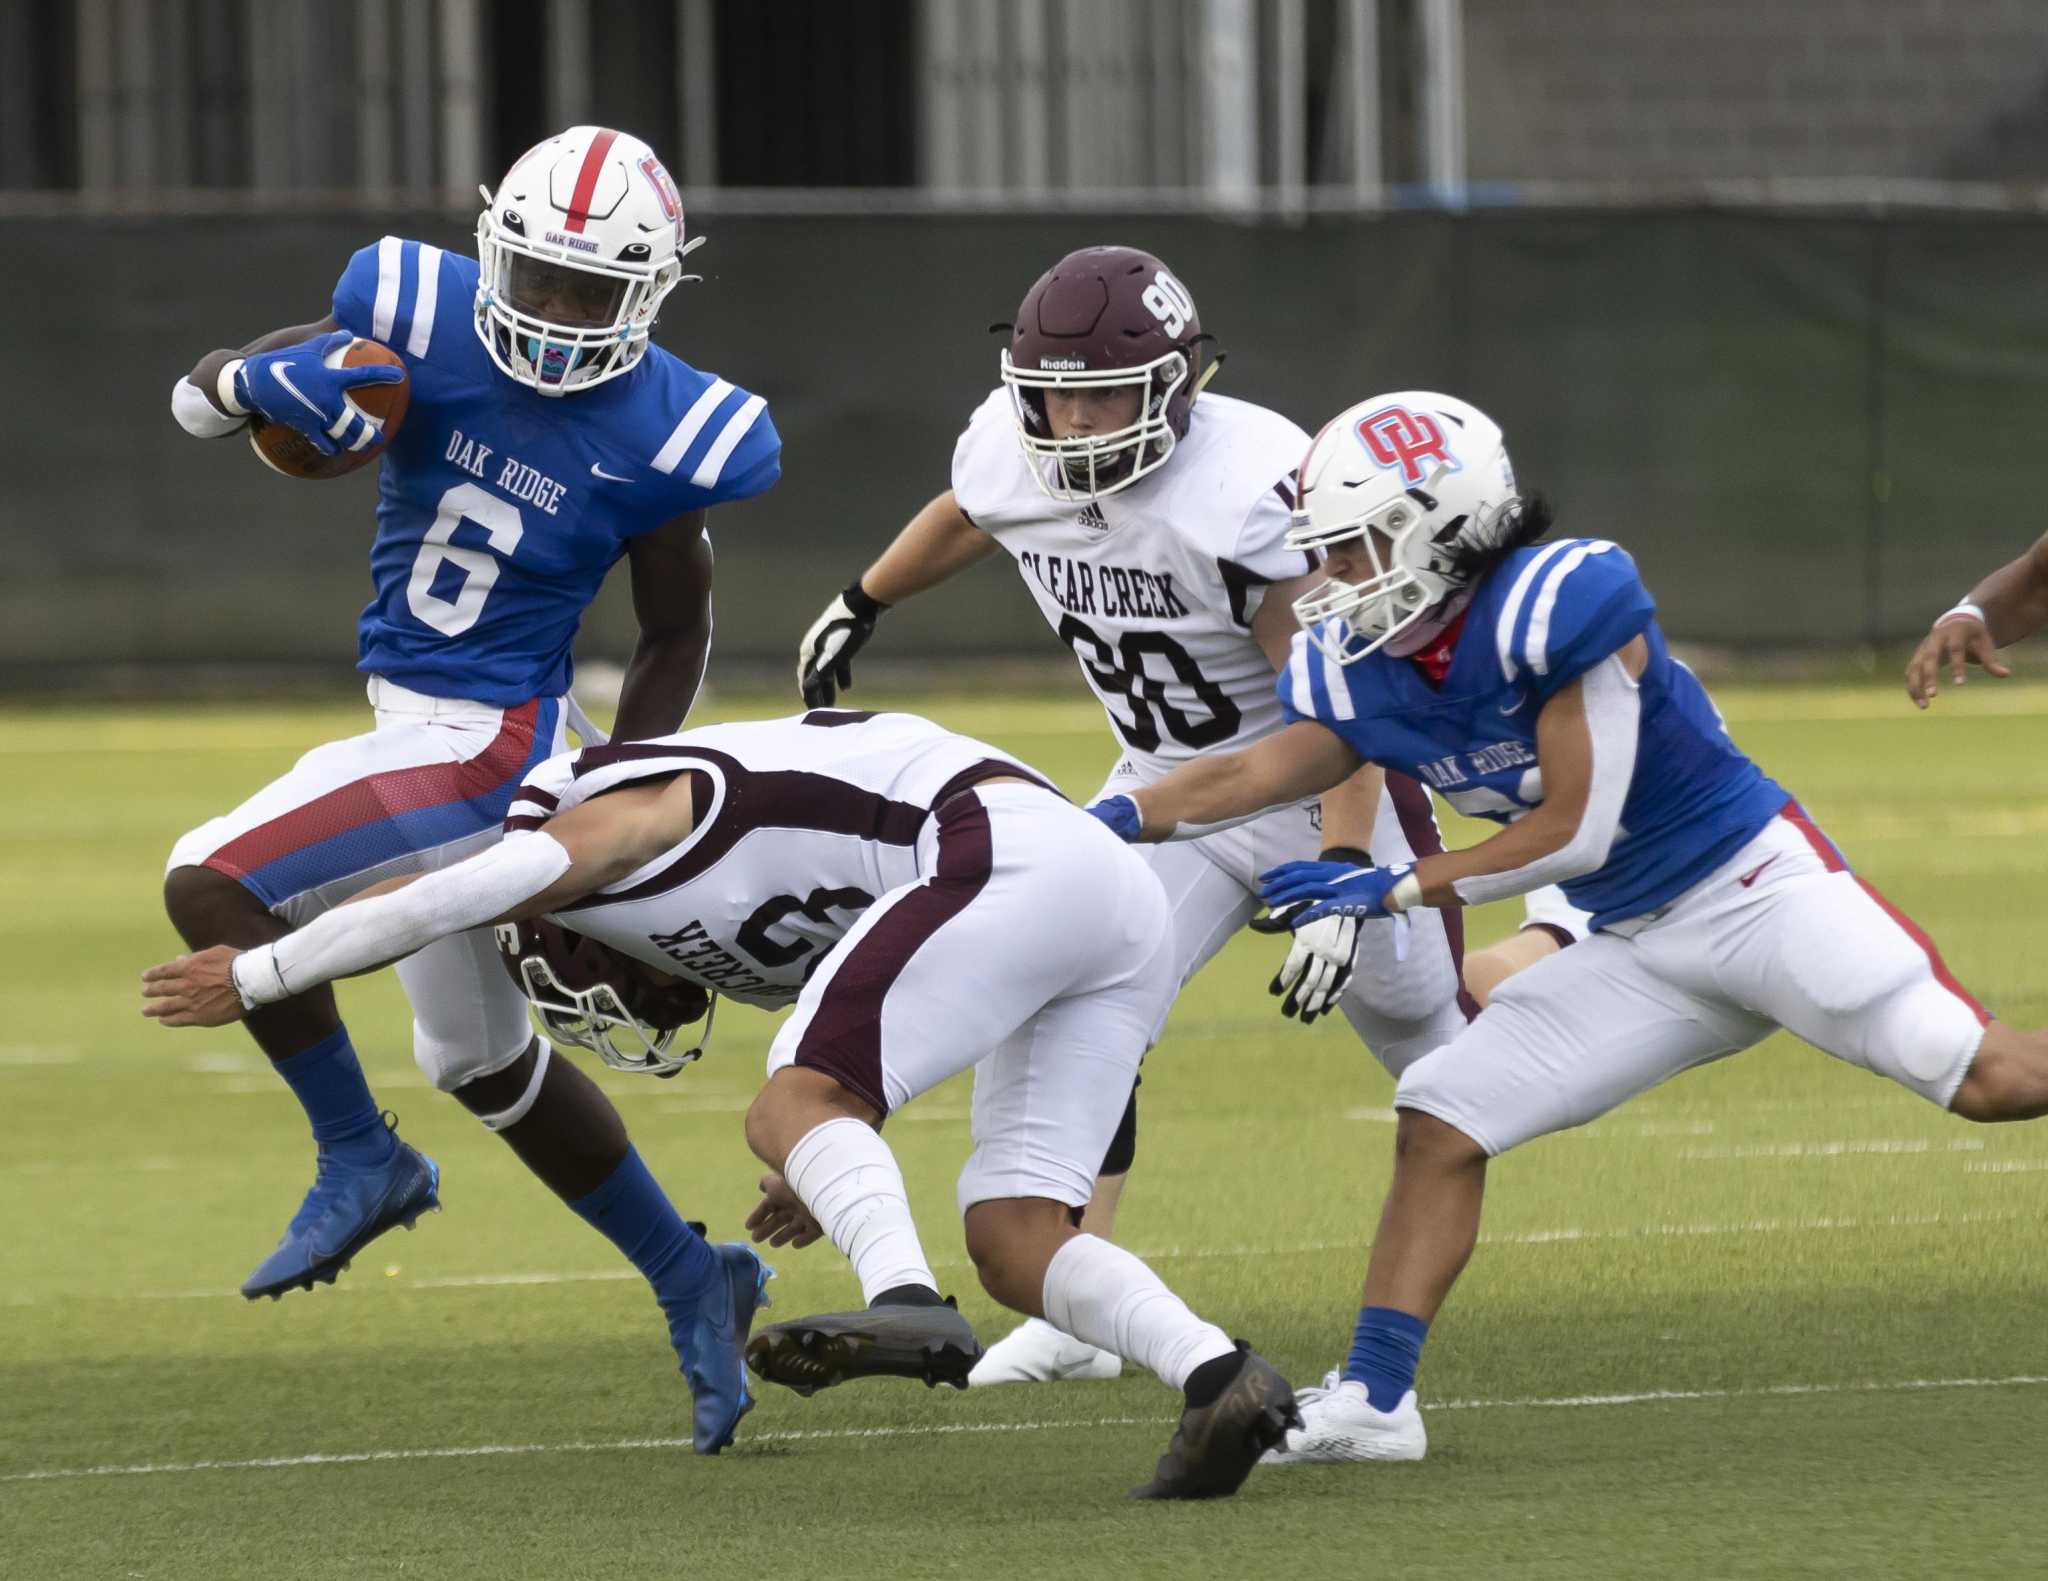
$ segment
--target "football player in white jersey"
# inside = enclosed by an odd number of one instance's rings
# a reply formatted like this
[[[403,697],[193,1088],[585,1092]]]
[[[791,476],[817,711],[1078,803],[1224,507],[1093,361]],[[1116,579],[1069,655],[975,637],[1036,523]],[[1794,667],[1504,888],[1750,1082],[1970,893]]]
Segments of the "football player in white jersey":
[[[1186,1396],[1180,1425],[1143,1498],[1227,1495],[1298,1418],[1287,1382],[1253,1352],[1197,1317],[1138,1258],[1076,1226],[1139,1065],[1178,988],[1165,896],[1148,866],[1019,761],[909,715],[818,711],[798,718],[707,727],[648,742],[584,749],[543,763],[516,792],[502,843],[442,871],[389,880],[271,944],[244,952],[223,946],[152,969],[150,1013],[172,1025],[218,1025],[315,984],[370,969],[459,929],[547,916],[618,957],[621,981],[650,970],[766,1007],[793,1006],[768,1055],[769,1080],[747,1115],[748,1142],[770,1169],[756,1238],[830,1237],[859,1276],[865,1308],[779,1323],[753,1337],[746,1358],[759,1374],[806,1394],[857,1376],[905,1375],[962,1386],[981,1349],[970,1325],[939,1295],[880,1121],[933,1085],[973,1067],[972,1151],[958,1183],[969,1251],[992,1297],[1147,1366]],[[635,1024],[613,983],[575,989],[541,941],[513,926],[519,977],[552,1034],[630,1067],[663,1061],[664,1042]]]
[[[955,449],[950,488],[933,499],[809,629],[800,647],[799,684],[809,705],[831,704],[883,611],[1004,549],[1104,707],[1122,753],[1102,793],[1136,789],[1204,751],[1241,748],[1281,727],[1274,677],[1287,661],[1294,598],[1318,581],[1315,557],[1287,547],[1292,475],[1309,437],[1283,415],[1202,389],[1216,369],[1189,290],[1155,257],[1130,247],[1083,248],[1058,262],[1025,295],[1000,363],[1001,385],[977,407]],[[1427,793],[1415,781],[1370,769],[1338,792],[1184,847],[1149,848],[1173,908],[1177,975],[1185,983],[1258,911],[1257,873],[1281,861],[1324,854],[1395,863],[1441,849]],[[1304,1022],[1337,1007],[1393,1075],[1461,1030],[1458,917],[1427,911],[1401,960],[1388,925],[1318,925],[1299,932],[1272,989]],[[976,1384],[1115,1376],[1118,1362],[1033,1321],[990,1349]],[[1136,1143],[1135,1093],[1107,1156],[1089,1214],[1089,1230],[1107,1236]]]

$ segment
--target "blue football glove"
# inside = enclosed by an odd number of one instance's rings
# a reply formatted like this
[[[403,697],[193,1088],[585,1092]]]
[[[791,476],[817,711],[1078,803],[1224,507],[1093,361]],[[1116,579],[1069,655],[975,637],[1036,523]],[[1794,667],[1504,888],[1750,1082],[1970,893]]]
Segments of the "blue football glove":
[[[338,355],[355,339],[347,330],[337,330],[304,343],[247,357],[236,370],[233,383],[236,400],[251,412],[301,432],[324,455],[365,448],[377,441],[382,425],[345,400],[347,392],[363,386],[396,382],[406,377],[403,369],[386,363],[342,368]]]
[[[1343,861],[1296,861],[1283,864],[1260,874],[1261,897],[1271,910],[1301,905],[1290,920],[1295,931],[1326,917],[1383,918],[1395,915],[1386,905],[1387,894],[1412,870],[1412,863],[1370,868]]]
[[[1142,818],[1135,800],[1127,794],[1114,794],[1090,804],[1083,810],[1100,821],[1121,840],[1127,843],[1137,843],[1142,826]]]

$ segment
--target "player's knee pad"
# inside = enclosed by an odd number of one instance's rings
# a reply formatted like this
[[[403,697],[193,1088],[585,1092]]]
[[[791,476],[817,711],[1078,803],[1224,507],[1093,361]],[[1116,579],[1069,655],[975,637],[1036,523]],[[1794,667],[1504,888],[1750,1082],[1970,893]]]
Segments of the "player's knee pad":
[[[1933,977],[1923,961],[1916,976],[1844,1020],[1846,1030],[1858,1041],[1863,1061],[1876,1073],[1892,1079],[1945,1108],[1951,1104],[1983,1039],[1984,1025],[1973,1006]]]
[[[516,1094],[502,1093],[495,1096],[507,1100],[498,1107],[487,1110],[479,1109],[471,1098],[458,1093],[485,1128],[494,1132],[501,1132],[525,1119],[538,1100],[552,1057],[552,1046],[544,1039],[536,1037],[529,1046],[534,1049],[534,1057],[525,1069],[525,1078]],[[521,1055],[502,1068],[508,1079],[521,1070],[526,1051],[522,1050]],[[471,1077],[463,1086],[471,1086],[489,1076]]]
[[[533,1037],[524,1025],[510,1047],[466,1036],[458,1039],[437,1035],[416,1021],[414,1027],[414,1055],[416,1063],[437,1090],[447,1092],[505,1069],[525,1053]]]
[[[1106,1152],[1099,1173],[1105,1176],[1120,1176],[1128,1173],[1134,1163],[1138,1129],[1135,1083],[1122,1118]]]

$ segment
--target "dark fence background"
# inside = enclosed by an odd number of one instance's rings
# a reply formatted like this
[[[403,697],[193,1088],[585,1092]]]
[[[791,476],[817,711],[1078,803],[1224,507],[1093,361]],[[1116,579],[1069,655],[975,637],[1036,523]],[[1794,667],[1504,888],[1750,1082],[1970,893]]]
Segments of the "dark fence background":
[[[1675,637],[1742,648],[1883,642],[1908,635],[2042,530],[2034,498],[2048,424],[2048,218],[1985,215],[1764,216],[1735,213],[1405,215],[1284,225],[1195,218],[728,218],[698,213],[712,244],[692,258],[708,278],[672,296],[660,338],[683,357],[767,395],[785,441],[785,479],[768,497],[718,514],[720,659],[783,661],[817,608],[946,480],[954,435],[994,379],[997,343],[987,335],[1046,263],[1072,246],[1109,239],[1150,247],[1181,272],[1230,358],[1215,388],[1278,407],[1310,429],[1349,402],[1391,387],[1439,387],[1473,399],[1504,423],[1522,480],[1553,495],[1566,532],[1615,537],[1638,555]],[[206,349],[318,315],[348,253],[387,230],[466,249],[468,218],[352,212],[318,216],[0,221],[13,318],[0,438],[0,687],[124,674],[164,680],[213,664],[344,672],[367,583],[371,482],[292,483],[264,471],[238,437],[206,445],[184,436],[167,411],[170,385]],[[1057,646],[1000,562],[890,618],[888,651],[898,656],[1054,654]],[[614,586],[585,626],[584,656],[623,657],[631,618]]]

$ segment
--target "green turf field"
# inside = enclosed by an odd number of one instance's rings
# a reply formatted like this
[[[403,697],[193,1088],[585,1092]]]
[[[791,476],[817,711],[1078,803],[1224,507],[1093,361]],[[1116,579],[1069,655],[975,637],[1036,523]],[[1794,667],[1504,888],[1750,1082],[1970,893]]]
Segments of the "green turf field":
[[[293,1100],[236,1030],[167,1032],[136,1016],[136,973],[175,948],[156,893],[170,840],[365,716],[344,707],[190,712],[20,711],[0,715],[0,753],[15,809],[0,835],[0,1208],[0,1573],[10,1578],[966,1576],[2016,1576],[2048,1573],[2048,1127],[1975,1129],[1783,1038],[1649,1095],[1593,1127],[1537,1143],[1495,1166],[1483,1243],[1424,1357],[1432,1457],[1419,1466],[1257,1472],[1237,1500],[1194,1508],[1127,1503],[1167,1437],[1176,1399],[1150,1378],[960,1395],[874,1382],[804,1401],[771,1389],[723,1458],[688,1454],[688,1402],[650,1296],[606,1246],[523,1173],[505,1148],[413,1072],[404,1004],[388,977],[347,985],[343,1003],[378,1092],[444,1166],[446,1212],[377,1244],[335,1288],[252,1308],[233,1293],[311,1178],[309,1150]],[[1121,1230],[1199,1310],[1253,1341],[1301,1383],[1342,1356],[1388,1160],[1390,1084],[1341,1026],[1284,1024],[1263,992],[1277,949],[1244,937],[1190,989],[1147,1068],[1141,1150]],[[1803,797],[1864,872],[1935,933],[1964,981],[2015,1022],[2048,1022],[2048,687],[1976,684],[1918,718],[1888,681],[1856,689],[1724,691],[1736,737]],[[645,1154],[687,1211],[732,1234],[757,1178],[739,1130],[773,1020],[730,1006],[713,1057],[670,1084],[605,1074]],[[966,1151],[964,1085],[934,1092],[890,1125],[935,1261],[989,1339],[1007,1328],[963,1264],[951,1180]],[[1091,791],[1112,755],[1098,716],[1082,700],[937,700],[924,711],[1022,753],[1076,792]],[[848,1304],[852,1278],[828,1245],[778,1257],[780,1314]],[[1506,913],[1473,919],[1482,938],[1512,924]],[[721,697],[705,716],[764,711]]]

